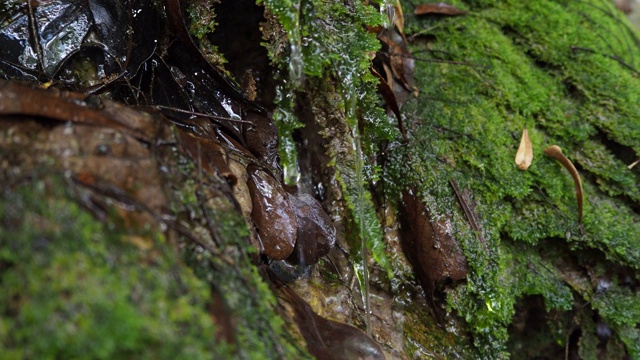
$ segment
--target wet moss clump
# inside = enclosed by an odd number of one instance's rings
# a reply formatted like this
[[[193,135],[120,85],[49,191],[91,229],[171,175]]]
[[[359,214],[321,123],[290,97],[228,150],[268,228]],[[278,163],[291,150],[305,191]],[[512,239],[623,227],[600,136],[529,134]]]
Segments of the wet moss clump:
[[[188,4],[187,11],[190,21],[188,31],[193,36],[199,47],[209,62],[215,66],[221,71],[224,71],[222,65],[226,63],[224,56],[219,52],[217,47],[211,43],[207,35],[214,32],[218,24],[216,21],[216,14],[214,8],[215,4],[219,3],[219,0],[210,0],[212,1],[192,2]]]
[[[222,344],[226,344],[234,356],[228,358],[248,359],[271,358],[284,358],[303,359],[311,358],[292,336],[279,312],[276,298],[266,280],[266,273],[261,273],[257,265],[260,254],[250,241],[250,231],[237,203],[231,195],[231,189],[226,181],[213,174],[205,173],[179,152],[172,152],[165,165],[169,170],[167,184],[180,184],[180,186],[170,186],[170,206],[173,212],[184,225],[186,232],[179,236],[180,254],[185,264],[193,270],[198,279],[211,286],[216,298],[222,299],[215,306],[219,312],[215,322],[222,324]]]
[[[117,205],[108,210],[112,215],[107,222],[99,221],[79,205],[78,200],[87,195],[61,174],[51,173],[36,180],[26,178],[18,179],[2,189],[0,206],[0,351],[4,359],[36,358],[41,359],[69,358],[86,359],[139,358],[146,359],[209,359],[213,356],[228,358],[231,353],[214,338],[215,327],[205,309],[210,297],[209,287],[180,262],[172,247],[157,229],[126,227],[118,215]]]
[[[373,257],[391,276],[392,272],[382,239],[382,230],[378,220],[371,194],[366,184],[379,178],[382,169],[369,161],[377,155],[381,143],[394,139],[400,134],[387,120],[377,97],[377,80],[370,72],[371,60],[380,46],[375,32],[368,29],[384,24],[384,19],[377,7],[358,2],[348,4],[313,1],[272,1],[264,0],[264,4],[272,16],[270,21],[279,23],[289,43],[283,45],[282,38],[268,36],[270,41],[266,45],[274,66],[281,68],[281,85],[277,91],[275,121],[279,130],[280,155],[286,183],[295,183],[299,177],[290,177],[287,169],[298,168],[296,146],[293,140],[293,132],[304,125],[296,115],[311,111],[312,117],[323,128],[321,135],[330,143],[327,149],[346,201],[355,223],[354,229],[362,228],[363,232],[356,235],[358,244],[353,249],[358,249],[360,241],[366,241]],[[305,93],[312,103],[312,108],[296,108],[296,97],[301,91]]]

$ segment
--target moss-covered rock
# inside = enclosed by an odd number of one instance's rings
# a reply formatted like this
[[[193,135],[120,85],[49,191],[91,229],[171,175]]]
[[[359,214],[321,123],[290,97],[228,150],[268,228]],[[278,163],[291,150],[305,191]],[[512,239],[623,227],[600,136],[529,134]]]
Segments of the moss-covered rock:
[[[640,156],[640,97],[638,35],[607,1],[450,1],[467,12],[464,16],[412,15],[413,3],[404,1],[405,31],[415,61],[416,94],[401,109],[409,141],[403,142],[395,120],[384,115],[369,65],[380,46],[375,34],[386,21],[377,8],[359,2],[263,0],[267,12],[263,30],[277,79],[275,120],[279,127],[284,182],[315,189],[338,227],[338,247],[305,278],[291,285],[321,316],[369,329],[389,357],[404,359],[423,357],[509,358],[578,356],[585,359],[640,357],[640,238],[638,168],[626,167]],[[268,264],[252,244],[255,233],[235,202],[230,183],[213,171],[203,171],[200,155],[185,156],[171,127],[159,144],[138,144],[124,159],[159,171],[153,183],[123,182],[117,186],[83,178],[82,165],[108,158],[101,152],[85,162],[90,137],[75,139],[70,146],[50,146],[27,127],[3,134],[0,217],[0,352],[8,358],[307,358],[304,341],[255,264]],[[438,283],[431,294],[421,291],[401,250],[397,211],[408,188],[422,202],[434,223],[444,219],[462,249],[469,269],[465,280]],[[558,144],[576,165],[584,183],[585,202],[582,234],[573,182],[564,168],[543,153],[545,146]],[[526,124],[535,150],[533,165],[524,173],[513,162],[521,131]],[[164,197],[151,207],[139,206],[154,197],[129,198],[146,184]],[[204,21],[191,30],[201,39],[215,26]],[[41,126],[38,132],[58,131],[61,144],[69,129]],[[463,210],[463,203],[477,220],[478,231]],[[39,152],[30,153],[19,148],[30,142]],[[101,175],[116,183],[120,178],[105,171]],[[371,267],[371,282],[366,281],[365,264]],[[367,300],[373,316],[367,321]],[[297,153],[308,163],[298,164]]]
[[[84,359],[138,358],[159,359],[210,359],[212,354],[229,355],[215,340],[215,328],[205,307],[211,296],[208,285],[196,278],[191,270],[182,264],[172,247],[157,229],[127,229],[116,216],[106,223],[98,220],[79,206],[67,179],[61,174],[51,173],[44,179],[24,180],[3,189],[0,204],[0,302],[0,351],[6,359],[36,358],[41,359],[71,358]]]
[[[611,4],[603,1],[572,2],[558,1],[517,2],[513,1],[458,1],[451,3],[470,12],[461,17],[407,16],[408,36],[416,34],[411,48],[418,59],[415,72],[421,96],[405,105],[412,146],[394,149],[387,172],[390,198],[398,199],[398,189],[416,184],[432,212],[454,215],[455,225],[472,269],[468,282],[449,293],[448,304],[469,323],[479,353],[488,358],[506,356],[507,326],[521,307],[514,307],[523,296],[542,295],[548,314],[553,311],[581,313],[577,304],[587,303],[613,330],[613,337],[625,343],[630,354],[638,354],[633,340],[640,317],[634,312],[638,305],[638,261],[640,240],[638,208],[638,171],[626,168],[639,154],[640,114],[636,100],[640,93],[637,69],[637,34]],[[551,144],[559,144],[579,168],[585,187],[584,236],[579,231],[574,185],[564,169],[541,151]],[[469,190],[488,245],[486,250],[459,209],[448,180],[453,179]],[[519,171],[513,162],[520,132],[526,124],[534,146],[534,163],[527,172]],[[576,323],[571,321],[559,329],[557,341],[568,348]],[[598,273],[593,268],[609,269]]]

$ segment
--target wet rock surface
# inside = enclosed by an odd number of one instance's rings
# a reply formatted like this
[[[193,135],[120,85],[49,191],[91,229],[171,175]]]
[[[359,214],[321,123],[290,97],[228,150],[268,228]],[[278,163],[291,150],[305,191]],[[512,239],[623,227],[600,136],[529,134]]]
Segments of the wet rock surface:
[[[264,254],[275,260],[285,260],[293,251],[296,240],[297,228],[296,216],[288,197],[281,184],[265,171],[260,169],[253,165],[249,165],[247,169],[249,176],[247,183],[252,199],[252,217],[258,232]]]
[[[317,200],[308,194],[303,194],[298,196],[289,194],[290,202],[295,212],[297,221],[297,240],[292,254],[287,260],[295,264],[306,265],[311,265],[317,263],[321,257],[326,256],[335,244],[336,240],[336,230],[331,220]]]
[[[284,286],[281,290],[293,309],[295,321],[307,343],[307,348],[311,354],[320,360],[383,360],[387,358],[379,344],[356,327],[346,324],[326,319],[316,314],[308,303],[301,298],[291,289]]]

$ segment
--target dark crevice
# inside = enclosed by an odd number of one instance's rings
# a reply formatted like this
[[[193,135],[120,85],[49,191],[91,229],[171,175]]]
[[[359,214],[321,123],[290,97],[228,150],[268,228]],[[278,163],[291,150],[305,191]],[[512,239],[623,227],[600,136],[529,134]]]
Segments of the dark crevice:
[[[519,40],[523,39],[523,36],[513,27],[511,25],[505,24],[500,27],[501,32],[507,37],[509,38],[515,43]]]
[[[593,285],[593,292],[600,291],[603,283],[614,284],[621,288],[626,288],[632,292],[636,292],[640,290],[639,273],[630,266],[625,266],[610,260],[602,250],[594,248],[570,248],[569,244],[558,239],[547,239],[539,241],[538,246],[541,258],[556,258],[555,265],[561,272],[566,271],[580,273],[588,277]]]
[[[508,329],[510,336],[508,349],[514,359],[579,359],[580,341],[584,336],[589,341],[598,340],[597,349],[603,354],[617,351],[616,336],[612,336],[616,330],[610,327],[607,319],[601,317],[588,300],[610,291],[619,291],[626,288],[631,293],[637,293],[640,287],[637,271],[630,267],[617,264],[609,260],[601,250],[590,248],[570,248],[569,244],[556,237],[539,241],[536,247],[541,258],[555,259],[547,270],[562,273],[567,285],[572,288],[574,303],[573,309],[566,311],[549,309],[544,297],[540,295],[525,295],[515,304],[515,314],[512,322]],[[563,333],[563,341],[559,343],[557,335]],[[582,288],[587,283],[589,288]]]
[[[552,315],[545,308],[544,298],[539,295],[523,297],[515,306],[515,316],[508,330],[510,337],[508,345],[509,352],[516,358],[521,359],[564,359],[565,349],[556,343],[553,338],[552,331],[546,319]]]
[[[579,102],[586,100],[586,98],[582,91],[579,89],[578,85],[574,84],[571,79],[564,79],[562,82],[566,90],[567,95]]]
[[[600,129],[599,130],[595,137],[600,142],[618,159],[623,163],[628,165],[637,160],[640,154],[636,154],[633,148],[619,143],[609,137],[609,135]]]
[[[224,56],[227,61],[225,67],[240,84],[247,75],[249,71],[255,81],[257,95],[256,100],[262,105],[269,107],[275,96],[275,86],[273,82],[273,69],[270,65],[267,51],[261,44],[264,40],[259,24],[265,22],[263,6],[257,6],[255,0],[236,0],[232,1],[222,1],[215,7],[217,27],[214,33],[207,36]]]
[[[605,198],[610,198],[615,199],[622,202],[626,206],[630,208],[636,214],[640,215],[640,203],[636,201],[629,196],[623,193],[624,188],[616,183],[608,184],[616,190],[622,193],[615,195],[609,194],[603,191],[598,184],[602,182],[597,174],[592,173],[579,162],[574,162],[574,165],[579,173],[583,183],[588,182],[594,185],[594,189],[596,190],[598,195]],[[588,197],[584,199],[588,202]]]
[[[296,105],[295,116],[305,125],[293,132],[293,137],[296,142],[299,158],[299,162],[301,178],[298,184],[299,191],[313,195],[317,199],[323,202],[327,200],[327,191],[335,174],[328,165],[331,160],[327,153],[328,144],[326,139],[318,134],[322,132],[322,127],[315,118],[313,112],[306,110],[313,108],[313,104],[309,94],[301,92],[296,94]],[[328,207],[326,202],[324,207]]]

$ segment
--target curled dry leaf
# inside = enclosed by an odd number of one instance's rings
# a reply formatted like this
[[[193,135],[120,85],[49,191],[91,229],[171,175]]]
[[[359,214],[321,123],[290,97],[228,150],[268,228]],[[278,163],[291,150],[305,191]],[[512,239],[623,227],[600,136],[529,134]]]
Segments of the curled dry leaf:
[[[579,226],[581,234],[584,233],[582,225],[583,203],[583,190],[581,181],[580,176],[577,170],[571,161],[563,154],[562,150],[559,146],[555,145],[551,145],[544,150],[544,153],[560,162],[567,170],[573,178],[575,184],[578,209],[578,218]]]
[[[526,126],[523,129],[521,140],[518,150],[515,157],[515,162],[520,170],[527,170],[530,166],[532,162],[533,156],[532,144],[529,138],[528,133]]]
[[[467,11],[458,9],[454,6],[445,3],[439,2],[441,3],[435,3],[423,4],[417,5],[414,11],[415,15],[435,14],[452,16],[459,15],[463,15],[467,13]]]

